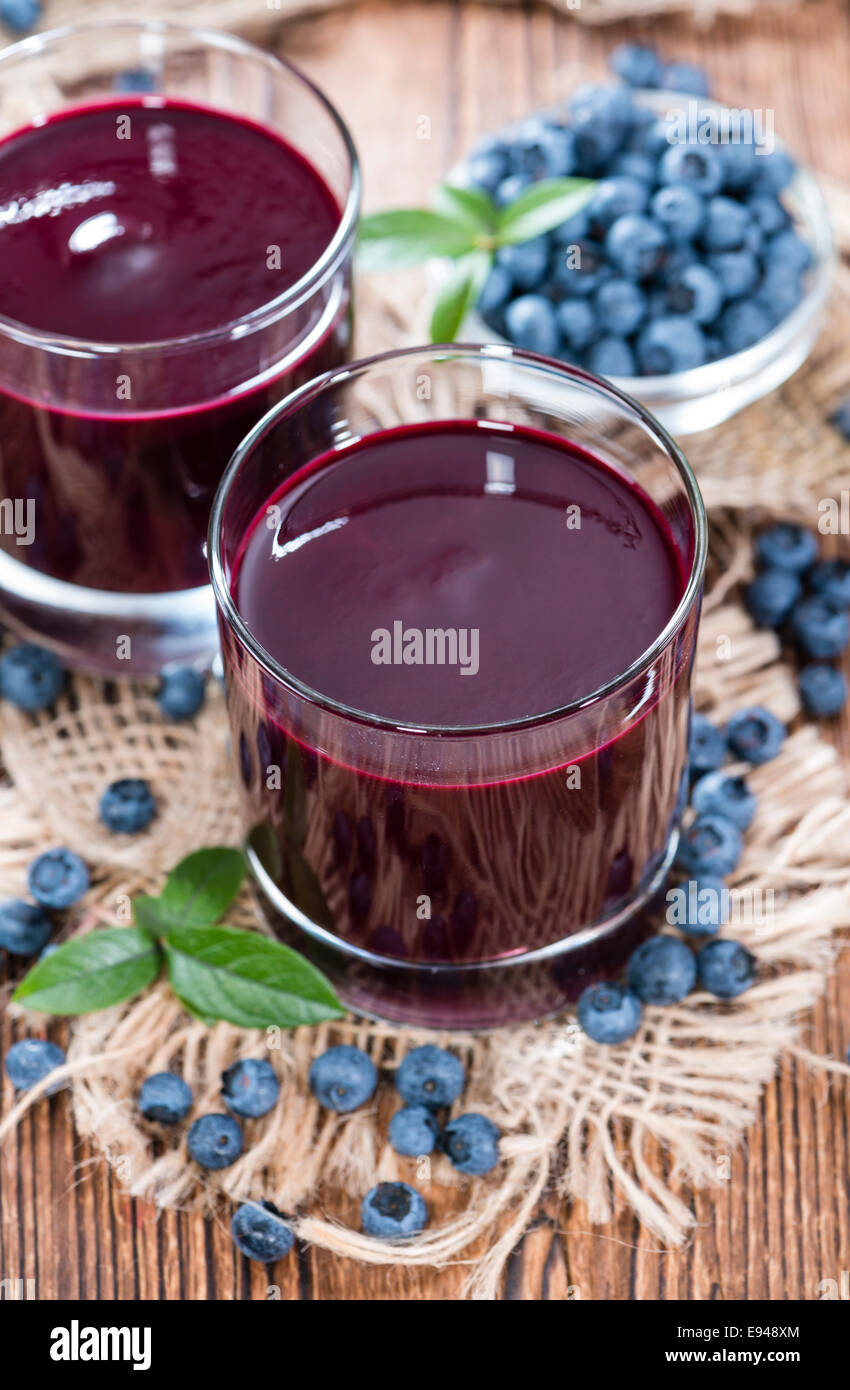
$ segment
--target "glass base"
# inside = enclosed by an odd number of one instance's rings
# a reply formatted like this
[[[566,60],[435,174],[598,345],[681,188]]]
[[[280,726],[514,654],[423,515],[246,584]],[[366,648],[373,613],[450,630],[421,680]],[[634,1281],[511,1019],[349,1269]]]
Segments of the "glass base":
[[[96,590],[65,582],[20,563],[5,552],[0,552],[0,619],[21,637],[54,650],[67,665],[103,675],[134,677],[153,675],[170,665],[209,665],[218,649],[218,637],[213,596],[210,586],[155,594],[135,594]]]
[[[552,1015],[573,1003],[588,985],[617,976],[636,947],[658,929],[657,912],[663,904],[667,877],[678,846],[679,829],[672,834],[662,861],[636,894],[613,916],[540,949],[476,963],[433,965],[380,956],[342,940],[307,918],[280,891],[249,844],[245,847],[261,912],[277,936],[311,960],[326,975],[347,1007],[367,1017],[424,1028],[478,1030],[537,1020]]]

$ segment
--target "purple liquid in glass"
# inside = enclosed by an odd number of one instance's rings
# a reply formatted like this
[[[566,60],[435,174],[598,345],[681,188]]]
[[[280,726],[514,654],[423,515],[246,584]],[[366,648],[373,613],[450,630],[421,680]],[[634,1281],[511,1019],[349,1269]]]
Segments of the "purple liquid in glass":
[[[164,358],[131,349],[92,361],[55,358],[36,374],[8,341],[0,365],[0,494],[35,500],[34,544],[19,548],[10,534],[0,535],[0,543],[14,558],[58,579],[100,590],[150,594],[192,588],[208,582],[203,546],[212,496],[231,452],[264,411],[296,385],[343,361],[348,340],[347,289],[335,318],[314,334],[319,305],[308,303],[275,328],[202,345],[200,340],[282,295],[316,265],[340,225],[340,209],[320,175],[297,151],[269,129],[214,110],[164,98],[128,98],[63,111],[0,142],[0,314],[26,328],[90,343],[136,345],[190,338],[185,351]],[[101,401],[95,410],[77,404],[77,397]]]
[[[326,455],[294,474],[247,528],[233,568],[232,598],[251,635],[294,680],[374,729],[368,773],[336,742],[336,715],[309,740],[284,686],[252,665],[231,630],[223,626],[229,702],[254,851],[271,883],[300,916],[356,949],[342,974],[338,955],[311,939],[310,955],[328,970],[349,1002],[366,1012],[463,1027],[538,1015],[559,1007],[592,979],[615,970],[649,928],[637,917],[561,959],[544,957],[505,974],[485,964],[546,948],[613,916],[655,881],[678,821],[684,773],[691,642],[673,641],[630,717],[612,729],[609,713],[595,730],[589,700],[581,749],[558,743],[556,711],[616,681],[654,645],[680,603],[686,582],[680,555],[661,511],[626,476],[553,435],[481,422],[458,421],[397,428]],[[404,767],[396,749],[376,773],[385,730],[432,728],[423,735],[433,764]],[[502,777],[491,753],[496,734],[514,766]],[[279,915],[274,922],[286,939],[308,940]],[[503,726],[519,720],[515,755]],[[369,952],[406,968],[384,967],[355,952]]]

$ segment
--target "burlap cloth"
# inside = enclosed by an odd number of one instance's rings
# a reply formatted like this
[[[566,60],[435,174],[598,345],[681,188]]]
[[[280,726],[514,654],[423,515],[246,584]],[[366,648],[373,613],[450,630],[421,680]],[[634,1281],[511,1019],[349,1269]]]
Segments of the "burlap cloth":
[[[772,633],[753,629],[736,591],[751,569],[751,527],[771,516],[793,516],[816,527],[819,500],[850,488],[849,450],[825,417],[850,390],[847,272],[843,272],[830,323],[807,367],[779,392],[687,446],[713,520],[709,588],[699,647],[695,702],[719,721],[742,704],[763,703],[794,728],[778,759],[747,774],[760,803],[733,886],[775,893],[774,915],[734,929],[763,962],[760,983],[733,1005],[696,992],[675,1008],[647,1008],[643,1027],[631,1043],[611,1050],[588,1043],[569,1018],[472,1037],[439,1035],[462,1055],[470,1075],[461,1106],[491,1115],[502,1128],[504,1161],[487,1179],[463,1180],[441,1156],[427,1162],[397,1158],[386,1142],[393,1090],[385,1083],[373,1105],[344,1118],[319,1110],[307,1087],[308,1060],[334,1040],[349,1040],[370,1051],[387,1076],[421,1034],[361,1021],[273,1036],[193,1023],[161,985],[131,1004],[80,1019],[70,1026],[67,1073],[76,1132],[94,1141],[130,1192],[165,1205],[228,1211],[221,1198],[267,1197],[294,1216],[298,1237],[348,1256],[379,1263],[438,1265],[457,1259],[481,1236],[489,1238],[486,1254],[470,1269],[470,1296],[494,1297],[505,1262],[545,1190],[585,1202],[590,1221],[607,1221],[614,1202],[626,1201],[662,1242],[680,1243],[694,1221],[693,1212],[668,1190],[648,1160],[652,1145],[662,1146],[669,1166],[698,1186],[717,1182],[716,1154],[729,1152],[751,1121],[783,1048],[799,1052],[801,1018],[822,992],[839,945],[836,933],[850,921],[850,800],[847,774],[832,744],[800,715],[795,678]],[[238,816],[228,757],[225,709],[216,682],[195,725],[165,723],[149,688],[76,678],[55,712],[32,718],[3,705],[0,711],[0,895],[24,892],[26,865],[42,848],[68,843],[93,867],[93,886],[68,931],[127,921],[130,895],[160,888],[164,874],[184,853],[204,844],[238,841]],[[236,1056],[269,1055],[281,1078],[281,1100],[271,1116],[246,1123],[246,1153],[233,1167],[204,1177],[186,1157],[184,1128],[164,1145],[141,1122],[134,1100],[143,1076],[168,1067],[182,1072],[194,1088],[197,1112],[220,1108],[220,1073]],[[338,1220],[378,1178],[413,1180],[427,1196],[442,1186],[451,1215],[402,1249],[367,1238]],[[413,275],[360,286],[359,349],[370,352],[425,336],[400,306],[423,302]],[[104,784],[127,774],[149,778],[162,811],[149,832],[128,845],[103,833],[96,816]],[[30,1092],[4,1117],[0,1137],[12,1128],[38,1092]],[[259,926],[246,892],[232,921]],[[40,1019],[20,1014],[19,1035],[40,1030]],[[820,1059],[827,1066],[850,1075],[843,1063]]]

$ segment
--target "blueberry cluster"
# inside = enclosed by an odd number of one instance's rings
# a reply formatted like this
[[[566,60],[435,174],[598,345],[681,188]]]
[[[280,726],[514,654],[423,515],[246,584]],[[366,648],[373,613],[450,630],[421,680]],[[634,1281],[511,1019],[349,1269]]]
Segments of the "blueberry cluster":
[[[578,1021],[585,1032],[597,1043],[617,1044],[633,1036],[640,1026],[644,1004],[672,1004],[684,998],[697,984],[720,999],[734,999],[756,981],[756,960],[741,943],[727,938],[710,939],[694,954],[687,939],[714,938],[726,921],[728,894],[724,879],[736,869],[742,852],[742,834],[751,825],[758,803],[743,777],[723,769],[728,756],[757,767],[778,755],[785,737],[784,725],[769,711],[759,706],[738,711],[722,730],[699,712],[692,716],[689,751],[692,819],[681,834],[676,864],[689,876],[676,892],[680,907],[672,921],[686,939],[663,934],[644,942],[633,954],[627,966],[626,983],[602,983],[585,989],[578,1003]]]
[[[795,229],[780,196],[794,175],[794,163],[783,150],[763,150],[741,130],[721,131],[715,143],[698,139],[709,127],[699,120],[685,140],[676,111],[661,117],[632,99],[632,86],[707,96],[708,82],[703,71],[688,64],[663,64],[653,50],[628,43],[615,50],[611,62],[621,83],[580,86],[562,113],[537,115],[482,139],[474,148],[463,173],[467,184],[487,191],[502,208],[511,204],[536,180],[575,175],[599,180],[587,205],[551,233],[499,250],[477,305],[486,323],[520,347],[571,362],[606,376],[664,375],[693,368],[753,346],[791,312],[801,300],[812,251]]]
[[[66,848],[58,848],[41,853],[30,863],[27,873],[29,891],[35,902],[19,898],[0,900],[0,947],[13,956],[47,955],[53,949],[47,944],[54,927],[49,911],[63,910],[75,906],[91,886],[88,868],[78,854]]]
[[[803,664],[799,676],[799,691],[804,710],[816,717],[836,716],[847,702],[847,684],[843,673],[830,663],[842,655],[850,643],[850,563],[842,559],[820,560],[818,540],[812,531],[788,521],[771,526],[759,534],[754,545],[758,572],[745,591],[745,605],[758,626],[774,629],[786,637]]]

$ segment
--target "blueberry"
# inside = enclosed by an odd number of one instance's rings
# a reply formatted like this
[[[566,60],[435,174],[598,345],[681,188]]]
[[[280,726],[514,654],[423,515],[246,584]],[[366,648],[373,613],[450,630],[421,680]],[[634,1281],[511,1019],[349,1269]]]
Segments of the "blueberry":
[[[558,245],[573,245],[587,239],[589,235],[589,226],[586,208],[582,208],[556,227],[551,233],[552,241]]]
[[[802,587],[799,577],[793,571],[774,568],[769,568],[759,573],[745,591],[745,604],[751,616],[758,626],[766,628],[778,628],[784,623],[800,596]]]
[[[636,331],[645,316],[647,308],[647,296],[633,281],[616,278],[608,281],[597,290],[594,301],[594,305],[602,330],[607,334],[620,338],[627,337]]]
[[[452,1053],[430,1044],[413,1049],[403,1059],[396,1072],[396,1089],[408,1105],[423,1105],[434,1110],[448,1106],[461,1094],[465,1083],[465,1070],[460,1060]]]
[[[718,192],[722,181],[722,166],[715,146],[680,143],[670,145],[660,159],[658,174],[660,184],[672,184],[685,183],[706,198]]]
[[[494,147],[471,155],[465,166],[463,179],[470,185],[481,188],[492,195],[509,174],[508,154],[503,148]]]
[[[701,325],[712,322],[720,311],[723,300],[723,291],[719,279],[708,267],[698,264],[687,266],[674,278],[668,278],[666,284],[666,304],[670,313],[686,315]]]
[[[512,173],[528,175],[533,179],[564,177],[574,172],[576,162],[575,139],[572,131],[564,127],[532,118],[519,127],[510,143],[509,156]]]
[[[422,1104],[404,1107],[395,1113],[390,1121],[389,1132],[389,1140],[392,1147],[396,1152],[404,1156],[429,1155],[435,1147],[439,1133],[439,1125],[432,1112]]]
[[[668,91],[685,93],[700,97],[707,97],[710,93],[710,81],[705,69],[694,63],[683,61],[678,61],[664,65],[661,85]]]
[[[759,157],[756,153],[756,147],[752,140],[730,140],[719,146],[723,175],[723,188],[743,193],[753,184],[759,171]]]
[[[605,171],[613,157],[621,148],[632,119],[632,103],[627,89],[616,85],[601,86],[593,84],[585,84],[572,92],[569,104],[574,134],[577,172],[584,175],[597,176]]]
[[[706,260],[706,264],[717,276],[721,283],[725,297],[730,300],[742,299],[755,291],[759,284],[760,278],[759,266],[756,258],[750,250],[743,249],[734,251],[722,252],[709,255]]]
[[[264,1201],[258,1204],[250,1202],[239,1207],[234,1214],[231,1223],[231,1236],[238,1250],[249,1259],[268,1264],[283,1258],[290,1252],[294,1243],[293,1232],[280,1213],[271,1203]]]
[[[671,182],[656,191],[651,200],[650,207],[651,214],[664,229],[672,243],[687,243],[694,239],[702,227],[705,217],[706,206],[704,200],[692,184],[681,182]]]
[[[759,303],[751,299],[743,299],[727,305],[722,314],[719,322],[722,338],[729,354],[743,351],[757,343],[769,333],[773,325],[770,315]]]
[[[280,1087],[274,1070],[268,1060],[249,1058],[236,1061],[222,1075],[222,1097],[229,1110],[240,1116],[255,1118],[266,1114],[273,1109],[277,1101]]]
[[[605,238],[605,249],[612,263],[627,279],[640,280],[649,278],[662,266],[669,246],[667,237],[663,229],[647,217],[637,213],[626,213],[613,223]]]
[[[127,834],[139,832],[148,826],[156,814],[156,803],[147,782],[142,779],[124,778],[110,784],[102,795],[100,803],[100,817],[104,825],[113,833]]]
[[[842,435],[844,439],[850,442],[850,397],[839,404],[829,418],[830,422],[837,431]]]
[[[824,596],[816,594],[799,602],[791,613],[791,630],[798,648],[807,656],[820,660],[836,657],[844,651],[850,640],[850,623],[846,609],[833,603]]]
[[[500,1132],[497,1126],[485,1116],[475,1113],[466,1113],[449,1122],[446,1126],[442,1138],[442,1146],[454,1167],[466,1174],[481,1176],[492,1170],[499,1161],[499,1146]]]
[[[400,1182],[381,1182],[371,1189],[363,1199],[361,1206],[361,1222],[364,1233],[370,1236],[386,1240],[393,1240],[417,1235],[425,1228],[428,1218],[426,1203],[420,1194],[407,1184]]]
[[[618,45],[611,54],[609,64],[614,73],[630,85],[637,88],[657,88],[661,82],[663,70],[661,61],[653,49],[633,42],[625,42]]]
[[[0,20],[14,33],[23,34],[29,32],[38,22],[42,14],[42,7],[41,0],[0,0]]]
[[[205,680],[203,674],[191,667],[179,667],[163,673],[157,699],[160,709],[166,718],[176,721],[184,721],[193,717],[202,707],[205,697]]]
[[[344,811],[340,810],[335,813],[332,824],[332,835],[334,846],[334,856],[337,867],[346,868],[350,859],[353,842],[350,820]]]
[[[649,200],[650,190],[645,182],[626,175],[607,177],[598,182],[587,206],[588,223],[591,235],[602,238],[617,218],[629,213],[643,213]]]
[[[850,607],[850,563],[843,560],[835,559],[821,562],[814,566],[809,576],[809,583],[812,590],[838,606]]]
[[[640,370],[643,375],[660,375],[689,370],[704,364],[706,357],[705,339],[699,327],[689,318],[677,314],[658,318],[648,324],[638,339],[637,357]]]
[[[156,85],[155,75],[149,70],[142,68],[122,70],[116,74],[113,80],[113,90],[120,93],[147,92],[154,92]]]
[[[611,166],[611,175],[624,175],[641,181],[650,187],[655,181],[655,162],[651,155],[636,150],[632,151],[626,150],[617,155]]]
[[[742,777],[733,776],[720,770],[715,770],[700,778],[693,789],[691,803],[698,815],[713,814],[721,815],[732,821],[742,831],[749,827],[757,809],[757,798],[750,790]]]
[[[847,683],[842,673],[830,666],[818,663],[811,663],[803,668],[799,677],[799,687],[802,703],[807,712],[815,717],[832,717],[842,710],[847,700]]]
[[[786,151],[777,149],[767,153],[763,148],[758,151],[758,168],[754,186],[755,190],[776,196],[786,188],[793,178],[795,171],[795,163]]]
[[[498,206],[505,207],[516,201],[529,185],[530,180],[523,175],[513,174],[501,181],[495,191],[494,198]]]
[[[309,1084],[314,1095],[320,1104],[339,1113],[347,1113],[365,1104],[373,1096],[378,1080],[377,1071],[371,1059],[365,1052],[351,1045],[336,1045],[327,1050],[312,1062],[309,1072]]]
[[[90,876],[86,865],[79,855],[65,848],[60,848],[44,852],[31,862],[28,869],[28,885],[31,895],[44,907],[60,910],[74,906],[90,887]]]
[[[779,753],[786,735],[785,726],[771,712],[759,706],[741,709],[729,719],[726,728],[727,738],[732,754],[753,765],[761,765],[772,759]]]
[[[702,875],[688,880],[670,892],[679,896],[673,899],[684,904],[684,912],[677,914],[673,924],[690,936],[701,936],[714,935],[729,919],[729,892],[722,878],[709,875]]]
[[[66,676],[66,672],[52,652],[33,644],[25,643],[12,648],[0,660],[0,695],[18,708],[30,712],[40,711],[53,703],[63,688]]]
[[[733,872],[739,862],[742,850],[741,834],[736,825],[725,817],[715,814],[699,815],[681,835],[677,855],[678,862],[688,874],[717,876],[723,877]]]
[[[792,228],[786,228],[768,239],[765,249],[765,256],[768,263],[774,265],[780,264],[791,267],[801,272],[809,268],[812,262],[812,253],[810,248]]]
[[[547,237],[542,236],[516,245],[505,246],[497,252],[496,263],[507,271],[516,287],[523,290],[531,290],[537,288],[546,275],[549,257],[549,245]]]
[[[680,1001],[690,992],[696,981],[696,965],[693,953],[686,944],[676,937],[660,935],[646,941],[635,950],[628,963],[627,978],[629,987],[644,1004],[670,1004]]]
[[[709,992],[720,998],[732,998],[738,996],[754,983],[756,975],[756,960],[749,951],[738,942],[724,938],[708,942],[699,952],[697,958],[697,972],[700,985]]]
[[[187,1145],[190,1156],[203,1168],[211,1170],[223,1169],[234,1163],[241,1155],[243,1148],[243,1137],[240,1125],[228,1114],[207,1114],[196,1119],[190,1128],[187,1138]]]
[[[561,302],[556,311],[557,324],[564,345],[573,351],[580,352],[594,342],[599,335],[599,328],[593,308],[587,298],[572,298]]]
[[[503,265],[496,264],[490,269],[479,296],[478,307],[481,314],[486,318],[503,308],[509,298],[513,288],[513,283],[510,275]]]
[[[358,925],[362,925],[367,919],[371,908],[372,892],[371,882],[368,874],[359,870],[351,876],[348,892],[348,902],[350,914],[353,922]]]
[[[807,528],[791,522],[783,522],[772,525],[761,532],[755,542],[755,556],[760,565],[793,572],[799,574],[808,569],[815,563],[818,555],[818,544],[815,534]]]
[[[160,1072],[147,1077],[143,1083],[139,1093],[138,1104],[140,1112],[147,1120],[167,1124],[175,1124],[184,1119],[191,1108],[193,1098],[191,1088],[183,1078],[170,1072]]]
[[[631,349],[624,339],[610,335],[602,338],[592,346],[587,355],[587,364],[590,371],[600,376],[609,377],[633,377],[636,373],[636,363]]]
[[[556,255],[552,272],[552,278],[556,285],[569,296],[587,296],[595,292],[609,274],[601,248],[591,240],[580,239],[570,243],[566,252]]]
[[[700,234],[701,242],[707,251],[718,252],[738,249],[744,244],[751,224],[750,214],[746,206],[736,200],[723,195],[717,195],[710,198],[706,206],[705,222]]]
[[[590,986],[584,990],[578,1001],[577,1009],[578,1023],[590,1039],[601,1044],[618,1044],[633,1036],[640,1026],[642,1015],[642,1004],[638,997],[631,991],[615,983],[604,983]]]
[[[674,140],[672,121],[666,116],[656,117],[643,126],[636,126],[629,141],[629,148],[649,155],[656,163],[671,146],[672,142],[671,135]]]
[[[795,309],[802,299],[804,290],[800,273],[792,267],[781,265],[769,265],[758,288],[756,301],[768,317],[773,327],[784,319]]]
[[[41,1039],[25,1039],[12,1045],[7,1051],[5,1057],[5,1064],[7,1075],[16,1091],[25,1091],[36,1085],[54,1070],[65,1064],[66,1058],[62,1049],[55,1044]],[[61,1089],[64,1083],[60,1082],[47,1089],[46,1094],[51,1096]]]
[[[665,289],[676,282],[683,271],[688,268],[701,263],[697,253],[691,245],[681,243],[673,247],[668,255],[659,277],[660,285]],[[666,296],[659,296],[658,305],[658,312],[666,312]]]
[[[558,344],[558,330],[554,307],[548,299],[539,294],[526,294],[512,301],[505,311],[505,323],[508,337],[519,347],[550,357],[556,355]]]
[[[689,741],[689,765],[691,774],[695,777],[716,769],[723,764],[727,751],[727,745],[724,733],[703,714],[695,712],[691,717]]]
[[[0,903],[0,948],[5,948],[10,954],[24,956],[37,955],[48,941],[52,928],[51,923],[41,906],[18,899],[6,899]]]
[[[788,213],[776,197],[768,193],[760,192],[754,192],[748,198],[746,204],[754,223],[759,226],[764,236],[769,237],[788,226],[790,221]]]

